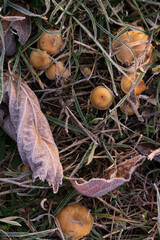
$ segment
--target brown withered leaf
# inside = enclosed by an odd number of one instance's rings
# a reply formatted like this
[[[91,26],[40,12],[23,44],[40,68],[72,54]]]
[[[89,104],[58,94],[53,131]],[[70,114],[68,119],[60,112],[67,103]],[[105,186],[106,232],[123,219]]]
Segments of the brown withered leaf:
[[[57,192],[60,184],[62,183],[63,171],[59,158],[59,155],[57,147],[53,139],[52,134],[48,122],[46,118],[40,109],[37,97],[24,81],[22,80],[18,96],[19,102],[17,105],[18,80],[18,76],[12,76],[12,80],[10,84],[9,81],[10,75],[7,73],[4,74],[4,79],[3,104],[0,105],[0,122],[1,126],[4,130],[9,135],[17,142],[18,150],[23,161],[25,165],[29,165],[33,172],[33,178],[34,180],[38,177],[43,181],[47,180],[50,186],[51,184],[55,193]],[[9,114],[5,110],[5,106],[8,106]]]
[[[156,145],[152,143],[148,142],[141,142],[143,143],[139,143],[137,146],[138,151],[139,150],[141,154],[143,154],[147,156],[149,160],[154,160],[160,162],[160,151]]]
[[[3,20],[2,25],[4,33],[4,37],[5,51],[5,55],[8,56],[13,56],[16,52],[16,45],[15,36],[12,32],[10,28],[10,22],[4,21]],[[0,55],[2,52],[2,46],[3,48],[1,41],[1,37],[0,40]]]
[[[136,168],[142,164],[146,158],[142,155],[138,155],[117,165],[116,173],[114,167],[109,168],[106,172],[103,178],[93,178],[90,180],[80,184],[76,181],[80,181],[83,179],[73,178],[68,178],[75,189],[82,194],[91,197],[99,197],[104,195],[111,191],[112,191],[123,184],[129,181],[130,181],[132,173],[136,170]]]
[[[18,39],[21,44],[23,46],[30,36],[31,32],[31,22],[30,17],[20,12],[15,9],[11,9],[11,11],[6,15],[8,16],[3,17],[2,25],[4,33],[5,49],[5,55],[7,56],[11,56],[15,54],[16,50],[16,46],[15,35],[12,30],[16,31],[17,34],[19,38]],[[2,48],[1,39],[0,40],[0,53],[2,52]]]
[[[136,148],[140,151],[141,154],[148,155],[158,148],[157,147],[155,144],[148,142],[142,142],[138,144]]]
[[[11,27],[14,31],[15,29],[19,38],[18,39],[18,40],[21,44],[22,45],[26,44],[25,43],[28,39],[31,33],[31,21],[29,16],[25,15],[22,13],[14,9],[11,10],[14,11],[14,15],[13,16],[25,17],[26,18],[22,20],[12,21],[11,26]]]

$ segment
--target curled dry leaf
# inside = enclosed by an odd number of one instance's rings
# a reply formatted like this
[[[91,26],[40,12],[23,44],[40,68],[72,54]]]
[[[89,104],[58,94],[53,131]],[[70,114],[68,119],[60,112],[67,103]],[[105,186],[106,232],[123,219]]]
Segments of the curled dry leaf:
[[[54,142],[50,128],[46,118],[40,109],[37,97],[24,81],[22,80],[18,96],[17,96],[18,88],[18,76],[12,76],[12,80],[10,84],[9,81],[10,75],[7,73],[4,74],[4,79],[3,104],[0,105],[0,122],[1,126],[7,134],[11,136],[17,143],[18,149],[21,157],[25,165],[29,165],[33,172],[33,178],[34,180],[38,177],[43,181],[47,180],[50,186],[51,184],[55,193],[58,191],[59,186],[62,182],[63,172],[61,164],[59,159],[59,155],[57,147]],[[4,110],[4,106],[8,106],[9,114]],[[20,103],[17,103],[17,97],[18,97]]]
[[[142,164],[146,158],[142,155],[138,155],[117,165],[117,169],[113,168],[115,167],[110,167],[106,172],[103,178],[94,178],[86,182],[80,184],[76,181],[82,179],[74,178],[68,178],[75,189],[82,194],[91,197],[99,197],[104,195],[111,191],[112,191],[123,184],[129,181],[130,181],[132,173],[136,170],[136,168]]]
[[[6,56],[10,56],[14,55],[16,51],[16,47],[15,34],[14,35],[12,29],[16,31],[19,38],[18,39],[23,46],[30,36],[31,32],[31,22],[30,17],[20,12],[15,9],[11,9],[11,10],[7,16],[3,18],[2,25],[4,33],[5,49],[5,54]],[[0,53],[2,52],[2,48],[1,39],[0,40]],[[8,19],[7,17],[8,15]]]
[[[138,144],[136,148],[140,151],[141,154],[148,155],[152,153],[152,151],[156,150],[157,148],[158,147],[154,144],[149,142],[142,142]]]
[[[149,160],[154,160],[160,162],[160,148],[159,148],[154,144],[150,142],[143,142],[138,144],[137,148],[141,154],[142,154],[146,155]]]

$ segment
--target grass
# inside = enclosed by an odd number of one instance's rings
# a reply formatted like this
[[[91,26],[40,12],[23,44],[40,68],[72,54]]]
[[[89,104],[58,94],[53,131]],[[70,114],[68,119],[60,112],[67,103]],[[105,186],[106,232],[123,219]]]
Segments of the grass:
[[[60,157],[66,178],[70,176],[88,179],[101,177],[109,165],[115,165],[139,153],[136,147],[139,143],[145,141],[153,143],[159,147],[160,143],[159,127],[160,123],[159,112],[160,107],[159,98],[160,83],[158,62],[154,64],[154,70],[142,69],[136,84],[143,78],[148,84],[148,89],[141,95],[139,112],[144,121],[139,121],[136,115],[127,116],[121,112],[119,107],[129,95],[122,92],[120,85],[121,76],[127,74],[130,69],[120,63],[112,53],[112,43],[118,39],[114,37],[121,26],[125,28],[118,34],[121,35],[129,29],[138,27],[132,25],[133,21],[137,21],[137,25],[144,27],[145,31],[153,40],[154,50],[159,58],[159,23],[160,5],[158,1],[147,1],[135,0],[131,1],[111,0],[98,1],[76,0],[65,1],[61,0],[31,0],[23,2],[29,3],[29,10],[19,7],[20,11],[27,13],[31,17],[32,25],[32,35],[23,47],[17,42],[17,54],[12,57],[4,57],[3,51],[0,60],[0,99],[3,86],[3,72],[10,66],[11,71],[19,73],[20,77],[25,78],[31,88],[36,94],[40,102],[41,108],[48,120],[60,153]],[[0,131],[0,239],[39,239],[60,239],[60,233],[54,221],[55,216],[63,206],[76,202],[85,206],[90,210],[94,220],[94,227],[86,239],[132,240],[145,239],[159,239],[160,227],[159,219],[160,211],[159,187],[160,175],[158,162],[146,160],[144,164],[134,173],[130,182],[109,193],[101,198],[91,198],[81,195],[73,189],[68,180],[64,178],[63,183],[57,194],[53,194],[52,188],[39,180],[32,182],[32,174],[30,170],[22,172],[22,162],[18,153],[16,143],[9,138],[1,128]],[[36,70],[29,64],[28,57],[32,48],[36,48],[36,42],[42,32],[50,28],[57,29],[63,37],[65,45],[62,51],[51,60],[56,61],[63,60],[65,64],[71,71],[71,76],[66,86],[61,79],[61,86],[57,86],[57,82],[49,81],[43,72]],[[115,101],[109,110],[101,111],[94,108],[90,103],[89,96],[94,87],[103,84],[112,89],[115,95]],[[5,15],[11,7],[17,8],[16,2],[0,0],[1,14]],[[88,66],[91,70],[91,76],[83,76],[81,69]],[[3,31],[0,23],[0,35],[3,41]],[[156,105],[151,105],[152,98],[156,100]],[[142,95],[149,96],[147,101]],[[131,93],[136,86],[132,86]]]

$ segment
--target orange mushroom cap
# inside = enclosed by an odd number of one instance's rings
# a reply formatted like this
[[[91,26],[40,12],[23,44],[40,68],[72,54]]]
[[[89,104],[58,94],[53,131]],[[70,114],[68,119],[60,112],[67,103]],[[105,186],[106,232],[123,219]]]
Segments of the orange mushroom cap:
[[[41,52],[36,51],[32,50],[34,51],[31,51],[29,61],[31,65],[35,68],[43,70],[47,69],[49,66],[49,65],[51,62],[50,56],[48,55],[46,51],[44,51],[38,50]]]
[[[122,105],[120,107],[121,111],[126,114],[129,115],[133,115],[134,113],[134,111],[131,105],[128,101],[124,101]],[[140,102],[139,104],[139,99],[136,100],[136,105],[135,103],[137,110],[139,108]]]
[[[119,41],[115,41],[112,46],[113,51],[117,51],[116,56],[119,61],[129,66],[130,65],[132,64],[134,60],[134,56],[132,52],[131,52],[129,48],[131,48],[132,49],[134,53],[136,58],[137,58],[143,53],[144,53],[147,47],[148,43],[149,36],[146,34],[142,32],[134,30],[130,30],[121,35],[118,39],[122,42],[121,44]],[[146,55],[151,51],[152,46],[150,43],[150,46]],[[137,27],[141,30],[143,30],[143,28],[139,27]],[[119,33],[122,29],[122,28],[117,32]],[[124,45],[126,44],[128,46],[126,46]],[[122,43],[126,43],[124,44],[122,44]]]
[[[88,67],[83,67],[85,68],[81,68],[81,70],[82,74],[86,77],[90,76],[91,72],[92,72],[90,68]]]
[[[62,77],[67,79],[71,74],[69,70],[70,69],[65,69],[64,63],[60,61],[59,60],[56,64],[56,73],[59,77],[61,74]]]
[[[90,98],[92,103],[95,108],[102,110],[104,110],[110,107],[114,100],[114,97],[111,91],[107,88],[103,86],[99,86],[94,89],[93,90],[91,93]]]
[[[68,68],[67,70],[64,66],[64,63],[60,61],[58,61],[55,65],[55,63],[50,66],[46,71],[45,73],[46,73],[47,78],[51,80],[55,80],[56,78],[56,76],[60,76],[65,79],[69,79],[68,78],[71,74]]]
[[[50,54],[57,54],[60,50],[63,45],[63,43],[62,36],[57,33],[55,29],[53,30],[54,29],[49,29],[47,30],[54,33],[50,33],[44,32],[43,33],[39,39],[37,43],[38,48],[45,51]]]
[[[93,219],[88,209],[85,208],[85,207],[78,204],[72,204],[74,205],[69,205],[61,209],[61,211],[57,214],[56,218],[58,221],[60,225],[61,229],[65,236],[72,238],[73,240],[77,240],[89,233],[92,228],[93,224]]]
[[[131,84],[135,84],[135,83],[137,79],[138,75],[136,75],[136,78],[134,74],[135,73],[132,73],[128,74],[129,79],[125,76],[122,77],[121,82],[121,89],[122,89],[124,93],[128,93],[131,87]],[[147,89],[147,87],[144,82],[142,79],[134,89],[136,95],[138,95],[142,93],[143,91]]]
[[[48,79],[53,80],[57,79],[56,78],[56,64],[52,64],[45,72],[46,75]]]

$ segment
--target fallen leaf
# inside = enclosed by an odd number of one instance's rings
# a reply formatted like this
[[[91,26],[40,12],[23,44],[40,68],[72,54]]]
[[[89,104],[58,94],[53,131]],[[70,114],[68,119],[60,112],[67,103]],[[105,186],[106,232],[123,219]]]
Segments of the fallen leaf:
[[[148,155],[158,148],[157,147],[155,144],[148,142],[142,142],[138,144],[136,148],[140,151],[141,154]]]
[[[10,22],[4,21],[3,20],[2,25],[4,33],[4,39],[5,51],[5,55],[8,56],[13,56],[16,52],[16,45],[15,36],[10,29]],[[1,41],[1,37],[0,40],[0,55],[2,52],[3,47]]]
[[[22,44],[20,45],[24,45],[25,43],[28,39],[31,34],[31,21],[29,16],[25,15],[22,13],[14,9],[12,10],[15,12],[14,16],[16,15],[18,16],[25,17],[25,19],[14,21],[12,21],[11,26],[11,27],[14,31],[15,29],[19,38],[18,41]]]
[[[2,25],[4,33],[5,49],[5,55],[7,56],[11,56],[15,54],[16,50],[16,46],[15,35],[12,30],[15,30],[19,38],[18,39],[21,44],[23,46],[30,36],[31,32],[31,22],[30,17],[20,12],[15,9],[11,9],[11,10],[6,16],[2,18]],[[1,39],[0,40],[0,53],[2,52],[2,48]]]
[[[160,149],[158,149],[158,148],[155,144],[148,142],[141,142],[143,143],[139,143],[137,147],[137,148],[140,152],[141,153],[147,156],[149,160],[154,160],[160,162]]]
[[[89,197],[100,197],[115,189],[125,183],[129,181],[130,181],[132,173],[136,170],[136,168],[142,164],[146,158],[142,155],[138,155],[117,165],[117,168],[111,167],[107,170],[103,178],[93,178],[90,180],[80,184],[76,181],[82,181],[82,179],[74,178],[66,178],[69,179],[73,187],[80,193]]]
[[[60,184],[62,184],[63,170],[59,159],[59,155],[57,147],[53,139],[52,134],[48,122],[46,118],[40,109],[37,97],[24,81],[22,80],[20,87],[18,98],[19,100],[17,104],[18,82],[19,78],[17,75],[12,76],[12,80],[9,84],[10,75],[5,72],[4,77],[3,104],[0,105],[0,120],[1,126],[4,130],[9,135],[17,142],[18,150],[22,159],[24,164],[30,166],[33,172],[33,178],[34,180],[38,177],[43,181],[47,180],[50,186],[51,184],[55,193],[57,192]],[[4,111],[4,104],[8,106],[9,113],[7,116],[7,112]]]

